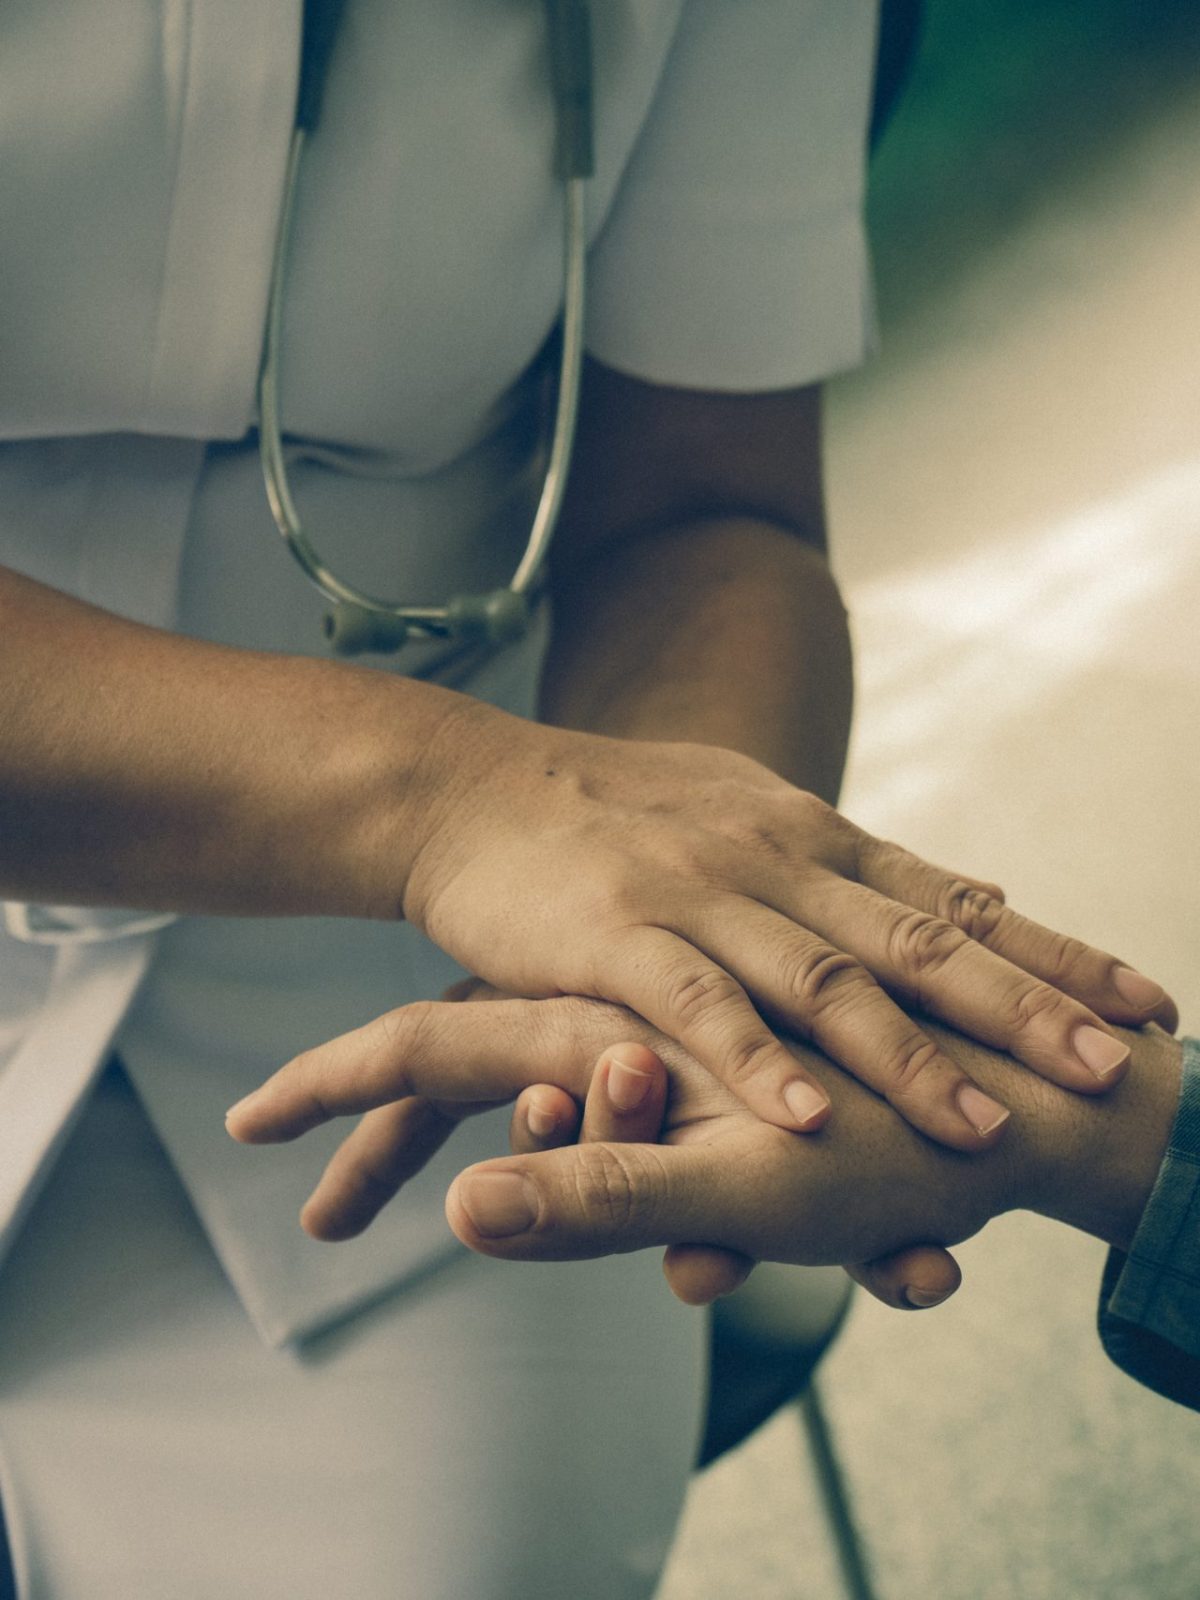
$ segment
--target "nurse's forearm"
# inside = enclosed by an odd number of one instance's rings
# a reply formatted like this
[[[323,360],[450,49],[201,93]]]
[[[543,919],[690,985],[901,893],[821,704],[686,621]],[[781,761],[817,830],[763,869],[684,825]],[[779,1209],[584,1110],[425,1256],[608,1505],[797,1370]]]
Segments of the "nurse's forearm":
[[[852,698],[850,645],[844,609],[823,554],[792,531],[747,517],[692,522],[601,550],[555,585],[555,628],[543,681],[542,714],[549,722],[622,737],[689,741],[723,746],[756,758],[800,787],[835,801],[845,758]]]
[[[430,800],[430,775],[461,714],[478,714],[472,701],[436,687],[325,662],[224,648],[128,623],[0,568],[0,895],[7,898],[238,914],[399,915],[415,819]]]

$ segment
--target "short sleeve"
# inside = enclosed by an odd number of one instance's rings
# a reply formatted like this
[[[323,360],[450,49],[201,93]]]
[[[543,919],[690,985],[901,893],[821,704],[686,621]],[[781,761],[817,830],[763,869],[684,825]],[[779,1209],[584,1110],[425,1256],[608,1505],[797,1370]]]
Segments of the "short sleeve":
[[[866,147],[876,36],[875,0],[691,0],[686,8],[653,105],[625,173],[609,219],[592,252],[587,345],[600,361],[653,382],[719,390],[767,390],[815,381],[859,363],[874,337],[864,214]]]

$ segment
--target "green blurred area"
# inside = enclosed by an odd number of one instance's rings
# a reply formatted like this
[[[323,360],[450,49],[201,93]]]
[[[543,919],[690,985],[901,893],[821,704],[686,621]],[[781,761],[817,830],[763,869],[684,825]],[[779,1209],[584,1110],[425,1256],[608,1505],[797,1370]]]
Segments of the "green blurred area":
[[[905,95],[874,157],[869,208],[882,323],[894,328],[1040,208],[1096,177],[1140,128],[1169,109],[1178,96],[1200,96],[1200,0],[927,0],[919,48]],[[1200,169],[1200,150],[1180,149],[1179,161]]]

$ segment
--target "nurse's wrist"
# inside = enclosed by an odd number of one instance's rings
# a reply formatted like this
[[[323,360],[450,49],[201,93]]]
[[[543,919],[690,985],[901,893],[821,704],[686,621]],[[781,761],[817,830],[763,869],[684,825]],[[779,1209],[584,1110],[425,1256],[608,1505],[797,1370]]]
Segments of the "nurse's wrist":
[[[382,672],[358,669],[362,690],[357,714],[342,732],[342,759],[335,846],[339,880],[351,903],[337,914],[388,922],[403,922],[414,869],[453,829],[453,798],[478,778],[478,755],[485,741],[481,714],[494,709],[455,691]]]
[[[429,897],[428,883],[451,874],[458,847],[464,844],[467,820],[481,805],[504,807],[500,772],[516,748],[544,729],[470,696],[436,686],[375,674],[391,704],[386,709],[387,731],[372,734],[369,745],[374,758],[370,802],[361,810],[353,843],[362,900],[361,916],[386,920],[409,920],[426,932],[424,912]]]

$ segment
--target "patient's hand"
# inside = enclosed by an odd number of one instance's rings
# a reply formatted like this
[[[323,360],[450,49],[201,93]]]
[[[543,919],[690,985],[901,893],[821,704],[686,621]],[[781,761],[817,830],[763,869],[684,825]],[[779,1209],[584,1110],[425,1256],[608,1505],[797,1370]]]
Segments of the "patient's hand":
[[[921,1241],[953,1244],[1002,1210],[1028,1206],[1127,1245],[1161,1159],[1178,1091],[1179,1047],[1156,1030],[1130,1037],[1135,1057],[1128,1080],[1102,1100],[1083,1100],[1018,1070],[1012,1062],[943,1031],[940,1039],[987,1088],[1002,1089],[1013,1110],[1013,1127],[999,1148],[968,1157],[936,1145],[908,1127],[884,1102],[814,1053],[793,1046],[832,1096],[835,1113],[823,1133],[802,1139],[760,1121],[676,1046],[625,1010],[598,1001],[563,999],[410,1007],[298,1058],[231,1113],[231,1132],[251,1142],[294,1137],[335,1115],[371,1111],[342,1147],[305,1212],[306,1227],[323,1238],[357,1233],[466,1112],[511,1098],[536,1082],[584,1099],[597,1057],[616,1039],[650,1047],[666,1064],[668,1079],[662,1144],[622,1143],[620,1127],[600,1141],[509,1157],[475,1166],[457,1179],[446,1202],[451,1224],[466,1244],[489,1255],[527,1259],[566,1259],[703,1240],[744,1257],[807,1263],[857,1263]],[[663,1082],[652,1075],[651,1097],[637,1115],[653,1127]],[[558,1107],[564,1137],[574,1131],[565,1098]]]

